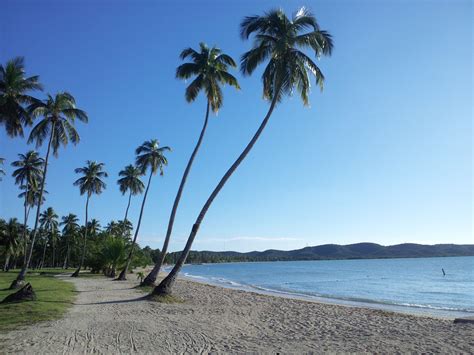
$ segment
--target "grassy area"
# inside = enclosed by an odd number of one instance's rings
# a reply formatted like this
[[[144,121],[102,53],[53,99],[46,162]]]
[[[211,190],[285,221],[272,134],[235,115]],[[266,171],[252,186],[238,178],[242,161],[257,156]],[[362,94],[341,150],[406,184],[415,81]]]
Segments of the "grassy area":
[[[64,272],[62,269],[45,269],[40,271],[33,271],[27,274],[27,282],[31,283],[37,296],[37,301],[33,301],[7,304],[0,304],[0,332],[14,329],[18,327],[32,324],[37,322],[42,321],[60,318],[72,304],[76,294],[75,289],[73,284],[58,279],[52,276]],[[18,273],[13,270],[7,273],[0,271],[0,301],[16,290],[7,290],[11,283]]]

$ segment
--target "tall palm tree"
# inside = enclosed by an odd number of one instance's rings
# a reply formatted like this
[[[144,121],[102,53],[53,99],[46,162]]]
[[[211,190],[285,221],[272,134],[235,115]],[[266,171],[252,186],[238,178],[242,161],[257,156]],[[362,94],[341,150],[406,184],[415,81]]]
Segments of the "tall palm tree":
[[[21,229],[22,229],[21,225],[16,218],[12,218],[6,223],[2,223],[2,228],[0,228],[1,240],[4,246],[5,254],[5,260],[4,264],[3,271],[8,271],[10,263],[10,257],[16,255],[19,249],[20,241]]]
[[[152,139],[153,140],[146,141],[136,149],[136,164],[144,175],[149,168],[149,176],[148,181],[142,202],[138,221],[134,236],[126,264],[119,276],[117,280],[126,280],[126,274],[130,265],[139,231],[146,200],[150,186],[152,177],[154,175],[159,171],[162,176],[164,173],[163,169],[168,163],[167,158],[163,155],[167,151],[171,151],[170,147],[166,146],[160,148],[158,140]]]
[[[70,249],[71,239],[75,237],[79,230],[80,229],[78,217],[74,214],[70,213],[67,216],[63,216],[60,225],[63,227],[62,232],[63,235],[66,240],[66,251],[63,266],[64,269],[67,269],[69,265],[70,255]]]
[[[24,206],[23,241],[25,249],[23,263],[26,264],[27,253],[26,249],[28,244],[27,231],[27,223],[31,201],[35,197],[30,192],[32,187],[37,187],[42,177],[44,164],[44,160],[39,155],[36,151],[31,150],[24,154],[18,154],[19,160],[13,162],[11,165],[16,168],[12,174],[15,180],[15,184],[20,185],[20,188],[25,187],[24,195],[23,192],[19,195],[24,197]]]
[[[29,91],[42,90],[42,86],[39,82],[39,76],[25,77],[24,57],[17,57],[8,61],[5,66],[0,65],[0,124],[4,124],[8,135],[12,137],[18,136],[23,136],[23,126],[28,126],[32,124],[33,118],[24,105],[30,105],[35,99],[27,94]]]
[[[137,167],[131,164],[126,166],[126,167],[118,173],[121,178],[117,181],[120,191],[124,195],[129,192],[128,202],[125,213],[124,221],[127,221],[128,213],[131,201],[132,195],[136,195],[142,193],[145,187],[143,183],[140,179],[140,177],[142,174],[141,170]]]
[[[75,173],[84,175],[74,182],[74,186],[78,186],[80,190],[81,195],[87,194],[85,212],[85,229],[83,239],[83,248],[81,260],[79,265],[75,272],[70,276],[74,277],[78,277],[84,262],[86,252],[88,224],[88,208],[90,197],[94,194],[100,195],[107,185],[101,180],[109,175],[103,170],[104,164],[91,161],[87,161],[85,167],[75,169]]]
[[[161,283],[153,291],[153,295],[165,295],[171,293],[172,287],[180,270],[185,262],[200,226],[210,206],[233,173],[249,153],[263,131],[277,103],[281,101],[285,95],[291,95],[295,89],[299,93],[304,105],[308,105],[308,96],[310,89],[310,73],[314,76],[318,85],[323,88],[324,77],[321,71],[313,61],[302,49],[311,49],[318,58],[322,55],[330,55],[333,47],[331,36],[325,31],[321,31],[315,17],[305,8],[301,8],[290,20],[282,10],[273,10],[261,16],[246,17],[241,24],[241,35],[243,39],[247,39],[254,33],[254,47],[241,57],[241,70],[244,75],[251,75],[258,65],[268,60],[268,63],[262,75],[264,98],[270,101],[270,107],[258,130],[240,155],[225,174],[211,194],[201,210],[193,226],[185,247],[173,269]]]
[[[47,174],[48,164],[51,148],[53,149],[53,154],[57,157],[60,145],[66,146],[70,140],[75,146],[80,140],[79,135],[74,126],[76,118],[85,123],[88,121],[88,116],[84,111],[77,108],[75,100],[73,96],[66,92],[62,92],[53,97],[49,94],[47,99],[43,101],[35,100],[30,106],[28,110],[34,117],[39,116],[44,117],[32,130],[29,137],[28,142],[35,142],[37,148],[41,146],[46,139],[48,139],[48,144],[45,158],[43,175],[40,186],[38,201],[42,201],[44,188]],[[17,278],[13,283],[11,287],[18,287],[24,279],[30,263],[37,233],[41,204],[38,203],[29,251],[26,264],[23,267]]]
[[[166,235],[160,257],[153,269],[141,284],[151,285],[155,282],[166,255],[173,228],[175,217],[188,175],[202,142],[207,127],[210,108],[216,115],[223,103],[223,94],[220,86],[227,84],[236,88],[240,89],[237,79],[228,72],[228,67],[236,67],[236,63],[229,55],[225,54],[219,49],[215,47],[210,48],[203,43],[200,43],[200,53],[191,48],[184,49],[180,56],[183,60],[190,57],[191,62],[184,63],[177,68],[176,77],[180,79],[188,79],[195,76],[195,78],[186,89],[185,97],[188,102],[194,102],[201,91],[205,93],[207,105],[203,126],[198,140],[185,169],[174,201],[170,216]]]
[[[46,210],[41,213],[40,218],[40,226],[45,232],[48,237],[49,235],[49,240],[51,244],[52,250],[52,267],[55,267],[55,255],[57,240],[57,235],[56,231],[58,230],[58,220],[59,216],[57,215],[52,207],[48,207]]]

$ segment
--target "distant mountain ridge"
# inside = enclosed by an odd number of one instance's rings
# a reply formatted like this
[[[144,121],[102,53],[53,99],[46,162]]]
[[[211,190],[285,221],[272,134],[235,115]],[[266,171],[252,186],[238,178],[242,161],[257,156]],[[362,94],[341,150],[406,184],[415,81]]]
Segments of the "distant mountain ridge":
[[[384,246],[374,243],[358,243],[348,245],[328,244],[287,251],[269,249],[261,252],[255,251],[243,253],[232,251],[224,251],[220,252],[210,251],[191,251],[187,261],[191,263],[251,261],[277,261],[300,260],[323,260],[346,259],[367,259],[390,258],[408,258],[431,257],[464,256],[474,256],[474,244],[459,245],[453,244],[446,244],[426,245],[411,243],[407,243],[389,246]],[[168,255],[170,262],[174,262],[179,256],[181,252],[175,252]]]

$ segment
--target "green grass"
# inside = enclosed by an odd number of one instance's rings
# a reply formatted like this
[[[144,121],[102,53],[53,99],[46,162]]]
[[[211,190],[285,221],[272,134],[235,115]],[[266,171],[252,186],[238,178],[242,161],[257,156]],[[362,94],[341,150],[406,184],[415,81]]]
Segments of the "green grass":
[[[76,294],[76,292],[73,284],[58,279],[52,276],[64,272],[62,269],[45,269],[40,271],[33,270],[27,274],[26,281],[31,283],[37,296],[37,301],[28,301],[16,303],[0,304],[0,332],[11,330],[38,322],[60,318],[72,304]],[[16,291],[7,289],[18,273],[13,270],[7,273],[5,272],[0,272],[0,301],[10,294]]]

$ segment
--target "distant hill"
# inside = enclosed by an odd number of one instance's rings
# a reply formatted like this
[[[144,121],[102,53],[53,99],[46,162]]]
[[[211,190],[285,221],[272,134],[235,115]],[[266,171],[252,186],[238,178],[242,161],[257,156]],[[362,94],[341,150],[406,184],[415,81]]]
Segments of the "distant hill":
[[[384,246],[373,243],[359,243],[347,245],[328,244],[287,251],[269,249],[261,252],[255,251],[244,253],[229,251],[216,252],[212,251],[191,251],[187,261],[191,263],[236,262],[255,261],[279,261],[302,260],[323,260],[346,259],[366,259],[389,258],[408,258],[431,257],[464,256],[474,256],[474,245],[439,244],[435,245],[425,245],[409,243],[388,246]],[[174,263],[180,255],[180,252],[170,253],[167,257],[167,262]]]

